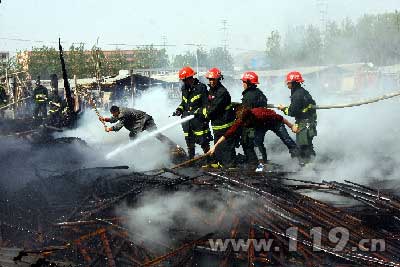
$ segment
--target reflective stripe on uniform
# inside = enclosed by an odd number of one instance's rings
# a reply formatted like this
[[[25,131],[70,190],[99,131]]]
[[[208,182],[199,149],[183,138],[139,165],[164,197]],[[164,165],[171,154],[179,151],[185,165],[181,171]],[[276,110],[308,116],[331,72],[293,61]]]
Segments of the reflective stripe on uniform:
[[[182,96],[182,100],[187,103],[187,98],[184,96]]]
[[[190,135],[189,134],[188,132],[184,132],[184,136],[186,137]]]
[[[285,107],[283,111],[285,115],[288,115],[289,111],[289,109],[287,106],[286,109]]]
[[[199,136],[206,134],[210,131],[207,129],[208,130],[198,131],[193,131],[194,135]]]
[[[309,111],[309,110],[313,108],[313,104],[309,104],[309,105],[301,111],[304,113],[305,113]]]
[[[196,100],[201,98],[201,96],[203,95],[200,94],[196,95],[190,99],[190,103],[191,102],[197,101]]]
[[[207,109],[204,107],[202,111],[203,116],[206,118],[208,117],[207,113]]]
[[[228,105],[225,109],[226,111],[232,108],[233,106],[232,102],[231,104]]]
[[[232,126],[233,125],[235,121],[231,121],[233,122],[227,123],[222,125],[212,126],[212,129],[215,131],[222,130]]]

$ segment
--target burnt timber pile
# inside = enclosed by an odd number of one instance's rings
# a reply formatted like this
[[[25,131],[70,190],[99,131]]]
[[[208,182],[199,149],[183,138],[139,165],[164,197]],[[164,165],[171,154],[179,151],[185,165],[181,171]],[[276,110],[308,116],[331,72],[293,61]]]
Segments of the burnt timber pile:
[[[400,266],[399,218],[400,214],[400,200],[388,190],[379,190],[349,181],[344,182],[326,181],[318,183],[293,178],[295,174],[279,171],[279,167],[264,174],[243,171],[219,172],[202,171],[198,168],[164,169],[143,173],[127,171],[125,165],[116,167],[83,169],[33,181],[15,192],[0,192],[1,236],[0,266]],[[172,227],[162,229],[174,242],[166,243],[162,240],[146,238],[146,232],[132,230],[129,226],[129,214],[117,210],[120,206],[135,207],[142,196],[151,191],[167,196],[177,192],[188,192],[192,195],[201,194],[209,196],[212,201],[201,201],[193,207],[193,214],[198,213],[197,223],[203,227],[193,227],[184,220],[185,215],[175,220]],[[272,240],[272,250],[260,250],[252,243],[245,249],[236,249],[231,243],[224,250],[213,247],[212,241],[220,239],[249,240]],[[354,205],[340,206],[306,196],[306,192],[324,192],[335,196],[340,195],[354,201]],[[337,248],[341,233],[336,234],[336,240],[329,235],[330,231],[337,228],[348,229],[348,241],[343,249]],[[360,240],[372,240],[380,239],[385,241],[383,251],[373,251],[371,242],[360,245]],[[200,216],[214,209],[213,202],[223,203],[224,208],[212,216]],[[315,227],[321,227],[319,243],[315,241]],[[290,244],[296,243],[296,251],[289,251]],[[295,234],[288,232],[289,228],[296,229]]]

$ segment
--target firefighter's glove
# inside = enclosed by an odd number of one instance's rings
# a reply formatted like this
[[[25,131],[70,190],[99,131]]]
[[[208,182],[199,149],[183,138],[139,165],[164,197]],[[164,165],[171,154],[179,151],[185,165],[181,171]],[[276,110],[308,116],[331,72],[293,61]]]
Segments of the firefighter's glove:
[[[172,116],[181,116],[182,115],[182,111],[179,109],[176,110],[176,111],[172,113]]]

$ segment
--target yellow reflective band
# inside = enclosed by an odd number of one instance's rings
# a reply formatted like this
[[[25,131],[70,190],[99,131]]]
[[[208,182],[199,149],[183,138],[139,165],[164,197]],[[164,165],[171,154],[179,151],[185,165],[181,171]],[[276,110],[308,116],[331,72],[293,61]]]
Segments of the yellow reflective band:
[[[201,94],[200,94],[198,95],[197,95],[191,98],[190,101],[191,102],[197,101],[196,100],[201,98]]]
[[[61,103],[57,103],[57,102],[50,101],[49,104],[59,107],[61,107]]]
[[[183,106],[180,106],[177,108],[183,110]]]
[[[182,96],[182,100],[187,103],[187,98],[184,96]]]
[[[289,109],[289,107],[286,107],[286,109],[285,107],[283,111],[285,115],[288,115]]]
[[[188,132],[184,132],[184,136],[186,137],[190,135],[189,134]]]
[[[200,136],[205,134],[209,132],[208,128],[207,130],[199,131],[193,131],[193,132],[196,136]]]
[[[215,131],[225,129],[232,126],[233,125],[235,121],[232,121],[232,122],[221,125],[216,126],[212,126],[212,129]]]
[[[205,108],[203,108],[202,112],[204,117],[207,118],[207,109]]]
[[[314,105],[310,104],[309,105],[301,111],[304,113],[305,113],[314,107],[312,106]]]
[[[228,105],[225,109],[226,111],[232,108],[233,106],[232,102],[231,104]]]

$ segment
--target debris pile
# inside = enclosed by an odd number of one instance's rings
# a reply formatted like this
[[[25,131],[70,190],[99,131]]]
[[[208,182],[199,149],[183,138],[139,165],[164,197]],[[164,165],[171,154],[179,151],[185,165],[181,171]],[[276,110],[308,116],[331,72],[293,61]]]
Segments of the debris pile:
[[[196,168],[166,169],[143,173],[126,171],[124,166],[84,169],[34,181],[15,193],[2,193],[0,208],[1,218],[1,247],[16,247],[21,248],[13,259],[14,262],[23,261],[28,257],[43,266],[286,266],[400,266],[400,248],[398,219],[400,215],[400,200],[388,190],[379,190],[349,181],[341,183],[335,181],[318,183],[292,178],[293,174],[276,170],[261,174],[241,170],[214,172],[200,171]],[[156,190],[166,195],[176,192],[188,192],[193,195],[204,194],[217,197],[225,206],[217,216],[197,217],[202,230],[183,223],[162,230],[174,241],[167,243],[157,239],[147,240],[146,233],[132,230],[129,224],[129,215],[119,212],[118,206],[135,207],[143,194]],[[331,203],[306,196],[305,192],[322,192],[331,194],[332,198],[339,194],[351,199],[356,205],[336,207]],[[192,208],[195,214],[199,208],[204,210],[211,209],[211,201]],[[375,224],[367,223],[372,221],[379,222]]]

